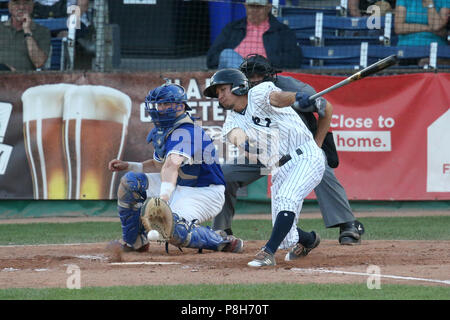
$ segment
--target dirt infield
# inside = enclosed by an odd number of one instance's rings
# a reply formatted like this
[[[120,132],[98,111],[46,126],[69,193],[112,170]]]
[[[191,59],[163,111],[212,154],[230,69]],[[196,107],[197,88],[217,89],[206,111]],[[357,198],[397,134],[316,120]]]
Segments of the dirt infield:
[[[242,254],[235,254],[206,251],[200,255],[195,249],[183,249],[183,253],[171,245],[167,255],[163,244],[151,243],[149,253],[123,253],[119,265],[115,259],[106,249],[107,243],[74,244],[64,245],[34,245],[0,246],[0,289],[9,288],[33,288],[66,287],[71,268],[75,266],[81,271],[81,287],[102,286],[111,286],[199,284],[296,283],[365,283],[373,271],[367,267],[378,266],[381,274],[380,283],[450,286],[450,241],[387,241],[373,240],[367,241],[363,239],[362,244],[355,246],[340,246],[336,240],[323,240],[318,248],[301,260],[290,262],[284,262],[285,250],[279,250],[276,255],[277,266],[260,269],[247,267],[247,263],[252,260],[254,255],[265,242],[261,241],[246,241]],[[87,221],[118,221],[117,218],[83,217],[85,218],[53,218],[0,220],[0,223],[27,223],[50,222],[63,223]],[[376,212],[358,213],[357,218],[372,216],[409,216],[450,215],[448,211],[406,211],[401,212]],[[236,219],[270,219],[270,214],[263,215],[238,215]],[[302,218],[321,218],[319,213],[307,213]]]
[[[81,272],[81,287],[114,286],[188,284],[279,283],[366,283],[369,275],[341,274],[337,271],[366,273],[371,265],[379,266],[382,275],[381,283],[395,283],[446,286],[450,285],[449,273],[450,259],[449,253],[450,241],[365,241],[359,246],[341,246],[334,240],[324,240],[318,248],[314,250],[304,259],[287,263],[283,259],[286,251],[280,250],[276,255],[277,266],[263,269],[249,268],[247,264],[265,241],[246,241],[244,253],[236,254],[206,251],[200,255],[194,249],[184,249],[184,253],[171,246],[167,255],[162,244],[152,243],[149,253],[127,253],[122,255],[122,263],[137,262],[156,263],[151,265],[138,264],[134,265],[113,265],[106,249],[106,243],[61,245],[17,246],[0,246],[0,288],[29,288],[66,287],[69,275],[67,272],[70,265],[76,265]],[[391,276],[410,277],[411,279],[396,279]],[[442,282],[431,282],[438,279]]]

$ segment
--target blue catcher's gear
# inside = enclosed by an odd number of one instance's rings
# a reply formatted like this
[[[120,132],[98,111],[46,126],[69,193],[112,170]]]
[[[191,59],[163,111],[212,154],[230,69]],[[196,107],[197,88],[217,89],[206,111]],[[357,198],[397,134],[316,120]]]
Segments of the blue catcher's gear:
[[[142,245],[146,244],[147,242],[145,230],[141,224],[140,217],[141,204],[146,200],[146,190],[148,186],[148,179],[144,173],[129,172],[121,178],[118,190],[118,210],[122,228],[122,238],[124,242],[136,249]]]
[[[181,218],[175,213],[173,213],[174,225],[174,229],[172,237],[169,243],[175,245],[173,246],[201,249],[205,249],[217,251],[222,251],[223,249],[229,242],[220,235],[208,227],[200,226],[194,221],[188,223],[185,219]]]
[[[188,114],[184,113],[174,119],[174,121],[170,127],[156,127],[151,130],[147,137],[147,143],[153,143],[155,153],[158,158],[161,162],[165,158],[166,152],[166,141],[168,136],[177,128],[182,125],[187,123],[192,124],[194,123],[192,118]]]
[[[242,252],[243,244],[242,240],[228,235],[222,231],[215,232],[211,228],[198,225],[196,221],[188,222],[172,211],[166,202],[159,198],[149,198],[143,203],[142,210],[141,219],[146,231],[154,230],[158,231],[162,238],[171,244],[180,248],[184,247],[189,248],[195,248],[200,250],[205,249],[217,251],[235,252],[236,253]]]
[[[150,115],[155,126],[159,128],[168,128],[172,127],[176,120],[176,113],[183,110],[183,106],[186,111],[192,110],[187,103],[187,96],[183,87],[179,85],[167,83],[154,89],[149,92],[145,99],[145,109]],[[173,104],[170,108],[163,110],[158,110],[157,104],[162,104],[167,103]]]
[[[208,226],[201,226],[195,220],[189,223],[184,218],[180,218],[176,213],[173,213],[174,227],[172,238],[169,243],[180,248],[183,247],[199,249],[199,253],[204,249],[216,251],[239,253],[243,252],[243,242],[242,240],[231,235],[227,235],[224,231],[220,230],[214,231]]]

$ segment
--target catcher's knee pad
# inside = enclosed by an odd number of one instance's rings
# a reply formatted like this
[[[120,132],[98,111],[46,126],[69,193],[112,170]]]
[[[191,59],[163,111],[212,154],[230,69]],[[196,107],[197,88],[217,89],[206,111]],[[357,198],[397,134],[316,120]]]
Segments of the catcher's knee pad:
[[[137,249],[148,242],[146,236],[145,230],[142,225],[140,218],[140,209],[121,208],[119,205],[118,210],[120,219],[122,227],[122,239],[128,244],[135,247]]]
[[[174,234],[169,242],[174,245],[179,247],[183,247],[201,249],[205,249],[217,251],[221,251],[230,242],[208,227],[201,226],[194,222],[189,223],[184,219],[180,218],[176,213],[173,213],[174,219]]]
[[[121,178],[118,190],[118,203],[119,207],[128,208],[136,208],[141,207],[137,204],[144,202],[146,198],[146,191],[148,187],[148,181],[147,176],[143,173],[128,172]]]
[[[138,247],[140,243],[145,244],[147,240],[146,238],[145,231],[140,220],[140,209],[142,202],[144,202],[146,198],[146,191],[148,187],[148,180],[145,174],[141,173],[129,172],[121,178],[118,193],[118,211],[122,226],[122,237],[125,242],[134,247],[135,243]]]

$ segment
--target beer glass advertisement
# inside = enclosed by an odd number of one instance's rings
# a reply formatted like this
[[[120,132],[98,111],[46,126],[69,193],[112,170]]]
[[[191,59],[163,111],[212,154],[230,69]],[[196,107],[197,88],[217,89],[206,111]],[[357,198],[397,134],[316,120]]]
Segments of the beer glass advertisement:
[[[204,97],[201,93],[210,74],[201,73],[196,77],[183,78],[180,74],[167,74],[165,80],[159,75],[147,73],[143,74],[114,75],[102,74],[50,74],[10,75],[2,76],[0,88],[0,199],[115,199],[119,181],[122,173],[114,173],[108,170],[108,162],[113,159],[120,159],[128,161],[144,161],[153,157],[153,146],[146,142],[147,135],[153,127],[150,117],[146,114],[143,102],[149,90],[168,81],[182,84],[189,93],[190,104],[193,108],[191,115],[197,118],[213,137],[220,135],[221,125],[225,117],[217,102]],[[203,107],[200,115],[195,108],[199,103]]]
[[[137,73],[55,73],[1,74],[0,79],[0,199],[18,199],[101,200],[116,199],[117,189],[124,172],[114,173],[108,170],[108,162],[113,159],[140,162],[153,158],[153,145],[147,143],[147,135],[154,128],[150,117],[145,110],[145,98],[150,90],[167,82],[177,83],[185,87],[191,115],[214,141],[220,163],[231,163],[238,153],[238,149],[222,140],[221,129],[228,112],[219,106],[218,100],[203,96],[203,90],[209,83],[212,72],[164,73],[141,72]],[[450,137],[449,133],[450,119],[450,75],[442,73],[416,74],[370,77],[328,93],[325,97],[334,107],[330,125],[340,160],[335,173],[351,200],[450,200]],[[337,83],[344,77],[290,73],[284,73],[312,85],[318,92]],[[316,197],[313,192],[307,199]]]

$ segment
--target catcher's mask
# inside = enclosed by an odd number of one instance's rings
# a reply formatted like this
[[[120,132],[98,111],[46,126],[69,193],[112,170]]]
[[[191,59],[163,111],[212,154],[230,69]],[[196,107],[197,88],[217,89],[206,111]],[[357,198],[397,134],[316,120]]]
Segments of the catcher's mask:
[[[145,99],[145,110],[150,114],[152,121],[156,127],[165,128],[172,127],[177,117],[176,116],[177,112],[184,110],[187,111],[192,110],[187,103],[187,96],[185,90],[182,86],[176,84],[166,83],[150,91]],[[170,104],[170,107],[162,110],[158,110],[158,104]]]
[[[248,54],[244,60],[241,64],[239,68],[246,76],[249,79],[255,75],[263,76],[263,79],[259,81],[249,81],[250,88],[258,84],[265,81],[269,81],[276,82],[276,74],[282,71],[274,68],[268,59],[261,55],[255,54]]]
[[[218,71],[212,76],[210,84],[204,91],[204,95],[208,97],[214,98],[218,98],[216,91],[216,86],[224,84],[231,84],[231,92],[238,96],[246,95],[249,89],[248,81],[246,77],[240,70],[234,69],[223,69]]]

